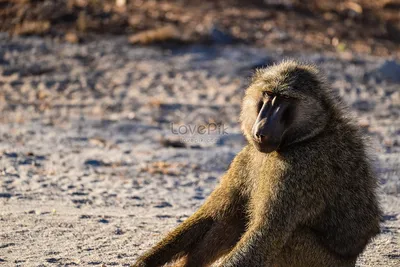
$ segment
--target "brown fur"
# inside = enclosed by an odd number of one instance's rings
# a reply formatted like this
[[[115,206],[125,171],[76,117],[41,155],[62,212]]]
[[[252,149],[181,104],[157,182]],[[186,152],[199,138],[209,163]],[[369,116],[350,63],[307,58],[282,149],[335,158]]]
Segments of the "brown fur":
[[[243,131],[249,143],[236,157],[219,185],[198,211],[138,260],[134,266],[160,266],[179,258],[175,266],[208,266],[224,255],[221,266],[227,266],[322,267],[355,266],[356,259],[373,236],[379,232],[380,212],[375,194],[376,180],[367,158],[363,141],[356,127],[343,114],[341,103],[326,84],[315,67],[291,61],[287,61],[266,69],[258,70],[244,98],[241,117]],[[251,130],[257,116],[257,104],[264,90],[269,90],[296,98],[298,105],[296,121],[286,133],[283,145],[276,151],[269,153],[261,153],[253,145]]]

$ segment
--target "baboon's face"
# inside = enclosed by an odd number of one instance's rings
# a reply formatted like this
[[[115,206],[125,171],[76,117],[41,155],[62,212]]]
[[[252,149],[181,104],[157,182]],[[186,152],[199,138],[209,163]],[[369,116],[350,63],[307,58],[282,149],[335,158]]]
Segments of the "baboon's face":
[[[268,153],[283,148],[292,144],[312,137],[319,133],[325,127],[329,113],[323,100],[319,95],[323,93],[319,83],[316,79],[316,77],[311,71],[314,69],[301,68],[297,65],[290,65],[288,62],[286,68],[281,65],[258,71],[246,93],[243,103],[241,116],[242,128],[247,139],[261,152]]]

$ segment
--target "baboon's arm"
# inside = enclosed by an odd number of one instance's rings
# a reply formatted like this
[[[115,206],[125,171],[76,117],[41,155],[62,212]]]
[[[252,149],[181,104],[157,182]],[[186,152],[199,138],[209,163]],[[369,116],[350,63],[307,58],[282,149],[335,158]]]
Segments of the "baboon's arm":
[[[234,248],[228,255],[220,266],[227,267],[268,266],[274,261],[274,260],[298,225],[322,211],[325,204],[321,193],[315,187],[315,183],[309,183],[309,181],[300,181],[295,176],[284,178],[284,181],[270,182],[261,181],[252,199],[252,212],[249,226],[246,232]]]
[[[160,266],[175,259],[188,254],[194,249],[195,245],[199,243],[213,226],[217,222],[225,221],[229,217],[241,210],[242,203],[238,188],[240,185],[238,181],[240,174],[238,172],[239,168],[236,166],[238,161],[236,158],[228,171],[221,180],[221,184],[217,187],[206,201],[204,205],[190,217],[169,234],[149,251],[139,258],[139,260],[132,266],[139,267],[150,267]],[[239,154],[237,158],[241,155]]]
[[[187,253],[191,246],[203,237],[211,227],[213,222],[212,218],[198,211],[189,218],[170,233],[150,250],[140,257],[137,262],[132,266],[139,267],[161,266],[175,258],[177,258]]]

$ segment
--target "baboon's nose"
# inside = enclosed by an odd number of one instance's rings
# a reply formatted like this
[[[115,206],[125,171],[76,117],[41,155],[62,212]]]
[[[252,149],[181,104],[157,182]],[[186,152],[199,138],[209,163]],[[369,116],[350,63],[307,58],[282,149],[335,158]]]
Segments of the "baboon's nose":
[[[266,141],[267,137],[264,135],[260,133],[255,133],[255,136],[256,140],[260,143],[264,143],[262,142]]]

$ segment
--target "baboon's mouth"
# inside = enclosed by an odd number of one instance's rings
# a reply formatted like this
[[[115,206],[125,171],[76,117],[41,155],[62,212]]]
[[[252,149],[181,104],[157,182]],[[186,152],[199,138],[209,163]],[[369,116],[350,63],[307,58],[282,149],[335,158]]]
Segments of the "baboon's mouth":
[[[254,139],[254,145],[258,151],[262,152],[263,153],[269,153],[275,151],[279,148],[280,144],[280,142],[271,142],[273,141],[265,142],[259,142],[259,141]]]

